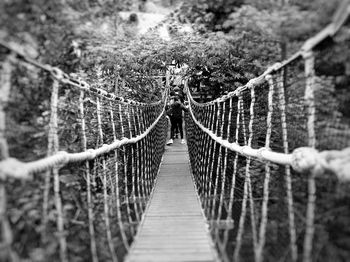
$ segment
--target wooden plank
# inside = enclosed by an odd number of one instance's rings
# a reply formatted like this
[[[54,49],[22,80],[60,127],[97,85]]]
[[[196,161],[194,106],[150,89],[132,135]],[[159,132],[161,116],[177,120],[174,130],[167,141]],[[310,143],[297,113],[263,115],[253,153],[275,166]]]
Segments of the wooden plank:
[[[167,148],[155,187],[146,211],[128,255],[125,260],[127,262],[143,262],[150,261],[155,262],[159,261],[166,262],[171,261],[175,262],[179,261],[218,261],[218,257],[208,230],[208,225],[206,224],[194,186],[190,172],[187,148],[185,145],[181,145],[175,142],[172,146]]]

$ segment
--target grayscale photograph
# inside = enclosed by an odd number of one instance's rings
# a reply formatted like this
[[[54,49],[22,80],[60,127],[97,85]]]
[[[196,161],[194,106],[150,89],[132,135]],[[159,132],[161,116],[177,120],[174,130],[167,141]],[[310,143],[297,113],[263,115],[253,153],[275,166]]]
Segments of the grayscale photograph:
[[[0,262],[350,262],[350,0],[0,0]]]

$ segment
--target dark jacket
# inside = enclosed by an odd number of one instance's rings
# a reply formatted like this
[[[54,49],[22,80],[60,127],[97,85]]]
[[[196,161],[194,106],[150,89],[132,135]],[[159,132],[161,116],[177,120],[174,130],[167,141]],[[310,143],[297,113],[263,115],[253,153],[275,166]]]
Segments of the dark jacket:
[[[170,105],[167,111],[167,114],[170,116],[168,117],[178,118],[182,118],[182,111],[187,111],[187,108],[179,101],[175,101],[174,103]]]

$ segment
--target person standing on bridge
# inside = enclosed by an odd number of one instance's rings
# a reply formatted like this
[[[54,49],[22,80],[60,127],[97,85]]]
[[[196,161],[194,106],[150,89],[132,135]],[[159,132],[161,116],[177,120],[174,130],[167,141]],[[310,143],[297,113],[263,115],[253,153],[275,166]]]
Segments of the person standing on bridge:
[[[183,137],[182,117],[182,111],[187,111],[187,108],[181,103],[180,99],[176,96],[174,98],[173,96],[173,101],[170,105],[168,111],[167,109],[167,113],[170,119],[171,125],[171,137],[167,144],[169,145],[172,144],[175,136],[175,131],[177,128],[180,132],[181,142],[181,144],[185,144],[185,141]]]

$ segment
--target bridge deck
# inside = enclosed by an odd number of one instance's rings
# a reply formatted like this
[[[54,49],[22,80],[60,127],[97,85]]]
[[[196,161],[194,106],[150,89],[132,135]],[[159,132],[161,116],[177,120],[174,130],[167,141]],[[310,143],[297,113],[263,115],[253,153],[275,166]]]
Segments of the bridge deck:
[[[179,144],[177,141],[172,145],[167,147],[155,188],[144,216],[126,261],[131,262],[160,261],[164,262],[169,261],[216,261],[217,256],[205,222],[190,173],[187,146]]]

